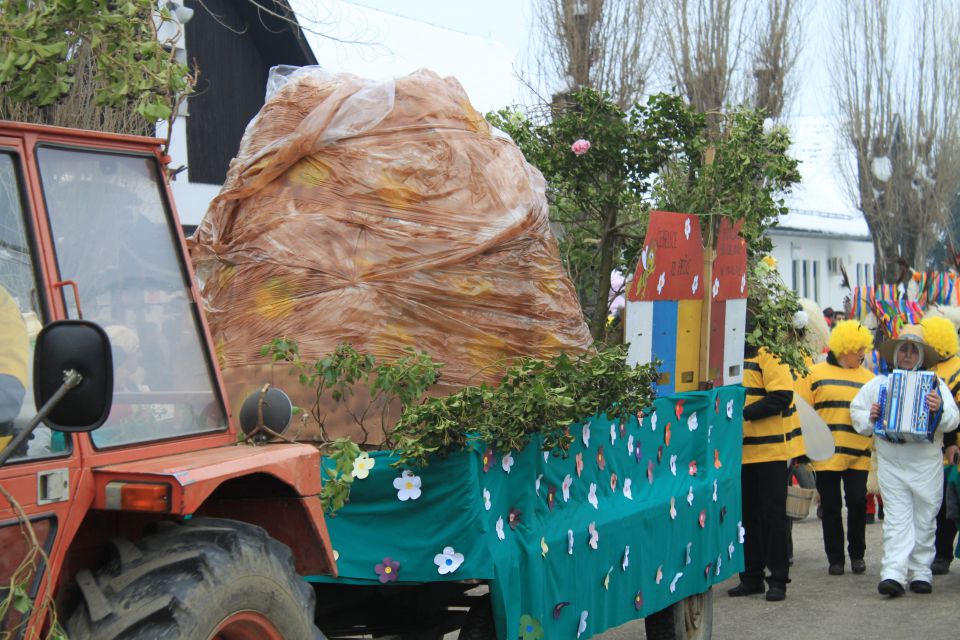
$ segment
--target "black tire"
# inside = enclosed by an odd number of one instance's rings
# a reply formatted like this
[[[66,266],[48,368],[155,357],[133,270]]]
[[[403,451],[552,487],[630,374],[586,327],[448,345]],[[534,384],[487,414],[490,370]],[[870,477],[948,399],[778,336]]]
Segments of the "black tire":
[[[712,636],[713,589],[691,596],[663,610],[645,618],[646,640],[710,640]]]
[[[251,611],[267,619],[286,640],[316,640],[323,637],[313,622],[315,595],[311,587],[296,574],[291,549],[271,538],[263,528],[237,521],[200,517],[181,524],[165,522],[158,524],[157,532],[136,542],[120,539],[113,542],[113,558],[95,573],[85,570],[77,573],[76,582],[81,599],[67,621],[66,630],[71,640],[130,640],[148,638],[158,640],[207,640],[224,620],[236,613]]]
[[[486,595],[483,596],[474,596],[465,620],[458,636],[458,640],[492,640],[497,638],[490,596]]]

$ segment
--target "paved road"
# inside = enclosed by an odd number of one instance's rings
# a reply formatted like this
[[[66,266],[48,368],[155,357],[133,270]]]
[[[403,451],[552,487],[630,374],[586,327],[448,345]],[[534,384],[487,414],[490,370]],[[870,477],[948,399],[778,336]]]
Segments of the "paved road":
[[[935,577],[933,594],[924,596],[908,593],[903,597],[890,601],[877,593],[882,547],[882,523],[867,526],[867,572],[861,576],[848,573],[842,576],[829,576],[823,550],[820,523],[815,516],[794,525],[795,559],[786,601],[779,603],[768,603],[760,596],[733,599],[726,596],[726,590],[737,583],[736,577],[718,587],[714,599],[713,640],[786,640],[793,638],[814,640],[834,638],[880,640],[914,638],[960,638],[960,621],[957,614],[960,601],[960,561],[954,562],[951,574]],[[645,637],[641,620],[595,636],[601,640],[639,640]]]

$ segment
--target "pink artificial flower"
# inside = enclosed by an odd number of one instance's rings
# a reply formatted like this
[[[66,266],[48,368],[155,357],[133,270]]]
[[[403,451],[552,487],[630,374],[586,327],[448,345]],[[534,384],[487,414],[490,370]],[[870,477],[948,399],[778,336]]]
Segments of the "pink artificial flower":
[[[580,139],[571,145],[571,149],[574,154],[578,156],[584,155],[591,148],[591,144],[588,140]]]

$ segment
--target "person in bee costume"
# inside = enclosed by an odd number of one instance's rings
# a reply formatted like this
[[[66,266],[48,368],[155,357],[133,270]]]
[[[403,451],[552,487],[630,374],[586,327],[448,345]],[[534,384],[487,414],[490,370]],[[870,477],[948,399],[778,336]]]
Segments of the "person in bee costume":
[[[942,456],[943,433],[955,430],[960,422],[960,412],[945,382],[939,378],[937,388],[925,396],[934,437],[932,441],[897,443],[875,437],[878,465],[878,480],[885,507],[885,518],[883,530],[884,552],[878,589],[880,594],[895,597],[904,594],[906,582],[914,593],[927,594],[932,592],[932,577],[931,564],[934,558],[935,530],[936,515],[941,505],[944,479]],[[939,359],[936,350],[925,342],[922,326],[906,325],[898,338],[885,341],[879,348],[880,355],[896,369],[916,370],[935,366]],[[851,403],[850,410],[853,426],[861,435],[870,435],[881,412],[879,401],[880,390],[886,387],[888,376],[881,375],[864,384]]]
[[[856,320],[844,320],[836,324],[829,338],[827,360],[811,367],[809,375],[798,381],[797,391],[817,412],[829,427],[834,439],[835,453],[829,459],[813,463],[818,491],[821,497],[823,541],[828,563],[828,574],[841,576],[845,570],[844,533],[842,514],[841,483],[847,507],[847,548],[853,573],[860,574],[865,571],[866,485],[869,468],[872,437],[859,435],[851,424],[850,403],[857,393],[874,375],[862,367],[865,353],[873,349],[872,333]]]

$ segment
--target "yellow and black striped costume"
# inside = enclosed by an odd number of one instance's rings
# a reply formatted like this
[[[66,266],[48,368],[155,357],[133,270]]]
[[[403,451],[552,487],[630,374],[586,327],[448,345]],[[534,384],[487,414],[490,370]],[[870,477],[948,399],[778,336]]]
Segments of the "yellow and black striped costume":
[[[851,425],[850,403],[864,384],[873,378],[874,374],[862,367],[850,369],[825,362],[812,366],[809,375],[797,381],[797,391],[817,412],[831,430],[835,444],[835,454],[827,460],[813,463],[815,471],[869,470],[872,436],[860,436]]]
[[[796,411],[792,396],[794,388],[794,381],[790,368],[764,349],[760,349],[756,356],[745,358],[742,384],[746,390],[743,430],[743,464],[788,460],[796,455],[798,446],[794,439],[794,430],[799,436],[799,427],[795,417]],[[786,406],[776,414],[749,420],[750,406],[763,400],[774,393],[789,398]]]
[[[933,370],[947,385],[956,402],[960,403],[960,357],[954,355],[936,364]],[[944,434],[944,448],[956,444],[957,440],[957,435],[955,431]],[[951,464],[951,461],[947,460],[945,454],[944,461],[945,464]]]

